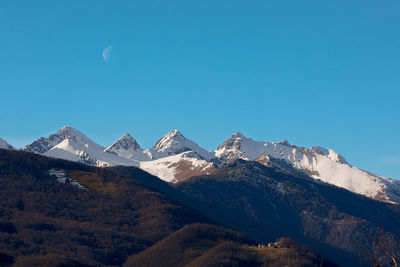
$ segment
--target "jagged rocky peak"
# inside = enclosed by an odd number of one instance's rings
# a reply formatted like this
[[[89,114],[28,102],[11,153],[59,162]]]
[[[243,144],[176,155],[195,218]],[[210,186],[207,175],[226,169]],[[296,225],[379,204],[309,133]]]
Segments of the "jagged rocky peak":
[[[240,142],[244,140],[252,140],[249,138],[245,137],[242,133],[238,132],[236,132],[228,139],[217,148],[217,150],[220,150],[224,148],[227,149],[236,148],[240,148]]]
[[[176,145],[181,142],[187,140],[183,135],[182,133],[175,129],[165,135],[159,140],[156,143],[153,147],[153,150],[158,151],[162,151],[175,145]]]
[[[5,141],[4,139],[0,138],[0,149],[6,149],[10,150],[14,149],[13,146],[12,146]]]
[[[293,146],[287,141],[289,140],[284,139],[286,140],[284,140],[280,142],[279,143],[279,144],[284,145],[289,147]]]
[[[73,130],[75,130],[70,126],[67,125],[63,127],[59,130],[56,132],[59,134],[71,132]]]
[[[236,132],[229,138],[236,139],[246,140],[250,140],[252,139],[245,136],[245,135],[240,132]]]
[[[207,159],[211,158],[211,154],[202,148],[192,141],[186,138],[182,133],[175,129],[165,135],[160,139],[156,143],[153,147],[150,152],[153,159],[161,158],[166,156],[179,154],[188,151],[192,151],[196,153],[201,157]]]
[[[44,137],[40,137],[39,139],[35,141],[31,144],[26,146],[25,150],[37,153],[42,154],[46,152],[56,145],[60,143],[65,139],[69,139],[81,144],[87,144],[93,142],[89,138],[79,131],[75,129],[70,126],[65,126],[59,130],[54,134],[50,135],[48,138]]]
[[[120,157],[132,160],[146,161],[151,159],[151,155],[147,155],[143,150],[135,139],[128,133],[126,133],[120,138],[110,146],[105,149],[104,148],[104,152],[114,154]]]
[[[62,138],[65,139],[70,139],[78,143],[87,143],[90,141],[88,137],[81,132],[75,129],[70,126],[65,126],[59,130],[56,134],[57,135]],[[51,137],[50,135],[49,140]]]
[[[249,157],[246,152],[248,146],[250,143],[250,147],[255,141],[251,140],[253,139],[248,138],[241,133],[240,132],[236,132],[229,138],[220,145],[214,152],[216,157],[223,161],[229,162],[233,161],[237,159],[250,159]],[[250,158],[254,159],[261,155],[257,155],[256,157]]]
[[[126,133],[114,143],[112,145],[105,149],[106,152],[110,152],[114,150],[142,150],[142,149],[134,138],[128,133]]]
[[[184,144],[191,140],[189,140],[184,137],[182,133],[175,129],[169,132],[156,142],[152,149],[158,152],[162,152],[168,149],[174,149],[172,148],[179,149],[183,149],[186,144]],[[191,150],[189,147],[182,152]]]
[[[244,136],[241,132],[236,132],[231,136],[234,137],[244,139],[248,139],[248,138]]]

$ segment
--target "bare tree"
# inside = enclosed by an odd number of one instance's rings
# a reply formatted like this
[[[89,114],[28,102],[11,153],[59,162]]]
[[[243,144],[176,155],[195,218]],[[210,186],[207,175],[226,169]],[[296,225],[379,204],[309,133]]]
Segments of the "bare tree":
[[[371,246],[368,248],[360,244],[359,245],[360,249],[362,253],[366,259],[373,267],[377,267],[382,266],[389,264],[393,266],[398,267],[400,263],[400,241],[396,238],[391,235],[389,236],[382,228],[378,228],[378,231],[370,237],[371,242]],[[362,263],[361,253],[359,254],[361,267]]]

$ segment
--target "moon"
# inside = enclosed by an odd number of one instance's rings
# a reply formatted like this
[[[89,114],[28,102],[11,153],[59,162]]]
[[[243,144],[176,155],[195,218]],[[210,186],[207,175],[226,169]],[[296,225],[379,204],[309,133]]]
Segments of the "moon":
[[[104,60],[104,61],[108,63],[109,61],[111,52],[113,48],[112,46],[110,46],[106,47],[103,51],[102,56]]]

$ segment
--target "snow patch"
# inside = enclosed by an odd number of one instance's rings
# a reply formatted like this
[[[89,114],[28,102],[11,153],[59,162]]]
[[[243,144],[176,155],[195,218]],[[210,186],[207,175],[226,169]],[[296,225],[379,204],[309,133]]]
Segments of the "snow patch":
[[[64,184],[68,182],[73,185],[78,187],[79,189],[83,190],[87,190],[87,188],[76,181],[68,177],[67,176],[64,170],[58,169],[54,169],[54,168],[49,170],[49,175],[54,176],[55,176],[57,181]]]

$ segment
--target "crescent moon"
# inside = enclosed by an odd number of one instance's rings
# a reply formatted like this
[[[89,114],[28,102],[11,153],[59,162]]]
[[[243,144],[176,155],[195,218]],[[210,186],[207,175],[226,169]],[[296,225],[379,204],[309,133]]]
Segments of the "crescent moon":
[[[113,47],[111,46],[106,47],[103,51],[102,56],[105,62],[109,62],[110,56],[111,51]]]

